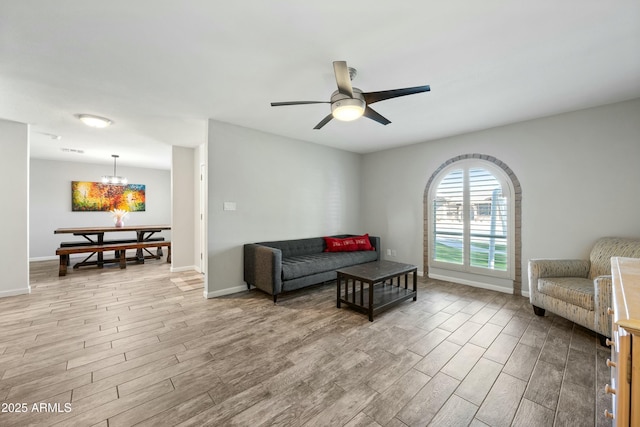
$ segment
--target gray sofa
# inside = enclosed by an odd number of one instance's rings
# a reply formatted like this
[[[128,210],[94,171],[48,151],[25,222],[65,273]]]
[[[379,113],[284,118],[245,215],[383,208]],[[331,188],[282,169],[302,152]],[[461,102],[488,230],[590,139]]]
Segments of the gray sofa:
[[[273,296],[274,303],[276,303],[278,294],[337,279],[336,269],[374,261],[380,259],[380,237],[369,236],[369,241],[375,250],[367,251],[341,252],[325,252],[326,245],[323,237],[244,244],[244,279],[249,289],[252,285]],[[353,235],[338,235],[333,237],[340,238],[349,237]]]

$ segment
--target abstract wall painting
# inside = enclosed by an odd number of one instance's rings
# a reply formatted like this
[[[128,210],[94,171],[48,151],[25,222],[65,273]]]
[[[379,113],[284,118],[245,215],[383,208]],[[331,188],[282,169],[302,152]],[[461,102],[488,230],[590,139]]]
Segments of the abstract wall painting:
[[[95,182],[72,181],[72,211],[111,211],[115,209],[125,210],[130,212],[145,211],[146,207],[145,185],[139,184],[117,185]]]

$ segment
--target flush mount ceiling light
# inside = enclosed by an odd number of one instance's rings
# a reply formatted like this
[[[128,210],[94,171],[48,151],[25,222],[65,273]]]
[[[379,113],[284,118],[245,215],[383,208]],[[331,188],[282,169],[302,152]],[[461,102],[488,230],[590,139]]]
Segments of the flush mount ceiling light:
[[[126,177],[118,176],[117,177],[116,168],[116,164],[117,158],[120,156],[116,155],[111,155],[114,159],[114,166],[113,175],[109,176],[109,175],[102,176],[102,183],[106,184],[121,185],[126,185],[128,181]]]
[[[96,128],[103,128],[107,127],[113,123],[113,121],[107,118],[102,117],[88,114],[77,114],[74,116],[88,126]]]

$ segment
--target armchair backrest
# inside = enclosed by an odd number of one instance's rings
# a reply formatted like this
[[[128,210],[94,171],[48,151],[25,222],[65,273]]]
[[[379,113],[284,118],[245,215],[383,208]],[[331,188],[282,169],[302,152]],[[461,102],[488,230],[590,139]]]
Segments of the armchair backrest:
[[[589,278],[593,280],[598,276],[611,274],[611,257],[621,257],[640,258],[640,238],[605,237],[598,240],[594,246],[590,254],[590,265]]]

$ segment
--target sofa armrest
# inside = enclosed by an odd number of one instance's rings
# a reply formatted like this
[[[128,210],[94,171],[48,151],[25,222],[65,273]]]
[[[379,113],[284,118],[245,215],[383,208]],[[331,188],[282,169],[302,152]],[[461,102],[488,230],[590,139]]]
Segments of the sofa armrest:
[[[380,254],[381,248],[381,238],[376,236],[369,236],[369,239],[371,244],[375,249],[377,253],[377,260],[381,260],[381,252]]]
[[[594,299],[595,321],[595,331],[607,337],[611,338],[611,318],[607,311],[612,305],[612,279],[611,275],[602,275],[604,276],[599,276],[594,279]]]
[[[282,250],[262,245],[254,244],[244,244],[244,280],[248,285],[252,285],[272,295],[278,295],[282,289]]]

